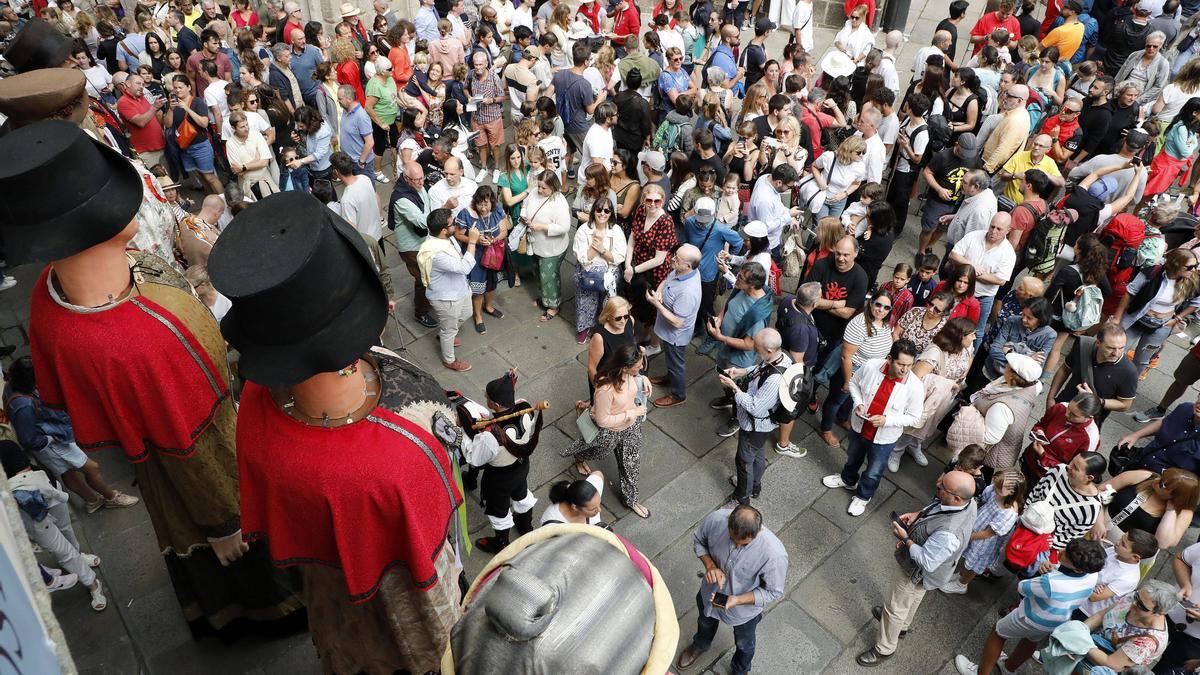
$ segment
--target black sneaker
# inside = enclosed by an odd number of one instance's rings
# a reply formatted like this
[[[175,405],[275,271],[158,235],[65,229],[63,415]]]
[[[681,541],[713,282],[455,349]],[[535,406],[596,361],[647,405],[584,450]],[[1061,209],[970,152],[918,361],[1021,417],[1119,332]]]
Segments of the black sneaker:
[[[709,407],[715,410],[732,410],[732,401],[724,396],[712,399],[709,403]]]
[[[430,328],[434,328],[438,326],[437,321],[428,314],[427,314],[416,317],[416,321],[425,327]]]

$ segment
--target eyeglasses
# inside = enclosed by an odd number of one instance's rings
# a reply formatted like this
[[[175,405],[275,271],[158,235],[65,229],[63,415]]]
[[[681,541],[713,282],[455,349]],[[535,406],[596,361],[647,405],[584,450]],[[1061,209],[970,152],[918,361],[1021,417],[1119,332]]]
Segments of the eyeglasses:
[[[1062,109],[1060,114],[1065,116],[1066,115],[1077,115],[1081,112],[1080,110]]]
[[[1145,48],[1149,50],[1152,49],[1156,50],[1161,48],[1161,45],[1157,44],[1147,44],[1146,43]]]
[[[625,321],[630,318],[630,314],[624,314],[622,315],[614,316],[612,320],[615,322],[618,321]]]
[[[873,302],[872,305],[876,308],[887,310],[890,310],[892,307],[892,305],[878,302]]]

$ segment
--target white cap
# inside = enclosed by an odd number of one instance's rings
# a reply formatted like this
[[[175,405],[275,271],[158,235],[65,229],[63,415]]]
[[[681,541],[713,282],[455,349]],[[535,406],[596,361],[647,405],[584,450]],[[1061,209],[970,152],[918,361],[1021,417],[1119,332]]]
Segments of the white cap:
[[[754,220],[756,221],[751,221],[744,226],[744,234],[748,237],[762,237],[764,238],[768,236],[768,230],[766,225],[762,221]]]
[[[715,200],[710,197],[699,197],[694,204],[695,216],[698,222],[705,224],[711,223],[715,219],[716,204]]]
[[[1020,377],[1027,382],[1035,382],[1039,380],[1042,374],[1042,366],[1035,360],[1029,356],[1012,352],[1006,354],[1007,365]]]

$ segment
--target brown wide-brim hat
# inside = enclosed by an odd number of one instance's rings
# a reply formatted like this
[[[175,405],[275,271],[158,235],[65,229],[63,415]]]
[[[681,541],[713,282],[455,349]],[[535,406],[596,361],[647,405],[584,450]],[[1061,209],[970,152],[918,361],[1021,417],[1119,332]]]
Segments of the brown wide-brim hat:
[[[71,57],[72,40],[45,21],[38,19],[31,19],[22,29],[4,52],[4,57],[16,71],[23,73],[35,70],[59,67]]]
[[[86,77],[77,69],[50,68],[20,74],[0,80],[0,112],[7,116],[14,128],[28,125],[42,120],[58,119],[80,124],[88,113],[88,104],[85,91]]]

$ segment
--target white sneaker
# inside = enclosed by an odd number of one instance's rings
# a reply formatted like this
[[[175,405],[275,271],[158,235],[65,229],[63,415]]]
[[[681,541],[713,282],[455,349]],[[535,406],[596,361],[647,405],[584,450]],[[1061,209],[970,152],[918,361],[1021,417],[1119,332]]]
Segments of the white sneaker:
[[[943,592],[949,594],[965,594],[968,588],[968,586],[957,579],[954,579],[944,585],[939,589]]]
[[[978,675],[978,665],[963,655],[959,654],[954,658],[954,664],[960,675]]]
[[[10,289],[17,285],[18,281],[15,277],[5,276],[1,282],[0,280],[0,291],[2,291]]]
[[[78,579],[77,575],[70,573],[64,573],[55,576],[47,586],[48,591],[52,593],[73,588],[77,583]]]
[[[892,473],[897,473],[899,469],[902,456],[903,453],[898,453],[893,451],[889,456],[887,463],[888,470]]]
[[[923,467],[929,465],[929,460],[919,445],[914,445],[909,448],[908,451],[918,465]]]
[[[500,175],[500,171],[497,169],[492,170],[492,180],[493,184],[498,184],[499,179]]]
[[[853,497],[848,507],[847,512],[851,516],[856,517],[861,516],[864,512],[870,500],[863,500],[857,497]]]
[[[379,171],[375,173],[375,181],[381,184],[385,184],[389,183],[389,180],[383,172]]]
[[[793,443],[790,443],[785,446],[775,445],[774,450],[778,454],[797,459],[805,457],[807,454],[807,448],[800,448]]]
[[[842,479],[840,474],[834,474],[825,476],[822,480],[823,485],[828,488],[838,488],[840,487],[849,490],[853,490],[854,486],[847,485]]]

